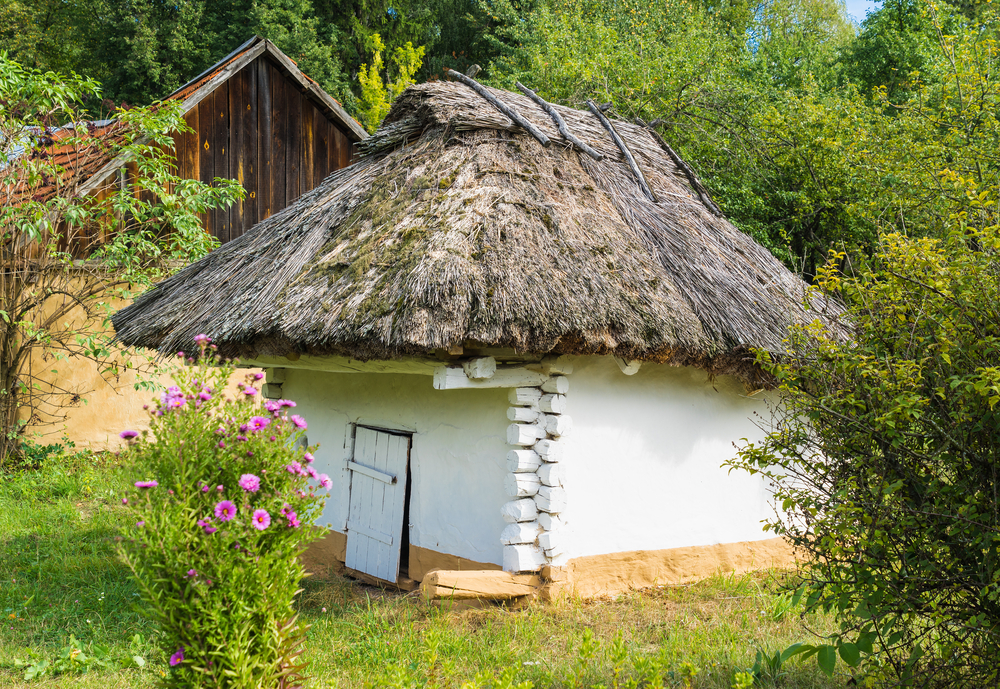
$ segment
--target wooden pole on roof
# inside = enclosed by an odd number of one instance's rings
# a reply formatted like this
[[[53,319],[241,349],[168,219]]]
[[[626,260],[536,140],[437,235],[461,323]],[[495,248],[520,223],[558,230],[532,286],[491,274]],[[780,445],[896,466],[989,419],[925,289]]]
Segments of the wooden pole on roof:
[[[640,118],[636,118],[637,123],[647,128],[654,138],[675,164],[685,175],[704,206],[714,215],[721,218],[725,217],[722,211],[714,202],[708,190],[704,186],[693,170],[666,142],[654,128],[658,121],[647,123]]]
[[[656,204],[657,201],[634,157],[624,141],[616,131],[611,123],[604,115],[600,107],[596,105],[593,101],[588,99],[587,104],[591,111],[598,119],[611,136],[615,143],[622,152],[635,176],[641,189],[648,198]]]
[[[566,123],[559,113],[546,101],[536,94],[536,92],[528,88],[518,81],[515,85],[527,96],[546,111],[555,123],[559,132],[563,137],[577,148],[591,157],[596,160],[602,160],[604,156],[600,153],[576,137],[569,131]]]
[[[545,147],[552,145],[550,139],[511,107],[503,103],[479,83],[463,74],[449,68],[445,68],[446,74],[468,86],[474,90],[506,116],[529,133]]]

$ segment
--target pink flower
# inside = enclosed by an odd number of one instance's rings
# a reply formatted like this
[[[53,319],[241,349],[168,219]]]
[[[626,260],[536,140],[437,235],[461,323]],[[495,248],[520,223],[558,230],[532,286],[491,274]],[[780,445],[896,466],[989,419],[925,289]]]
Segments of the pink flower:
[[[296,407],[296,402],[289,400],[282,399],[277,401],[280,407],[292,407],[292,408]]]
[[[161,406],[168,410],[177,408],[183,406],[186,402],[185,396],[178,386],[171,386],[166,391],[161,394]]]
[[[298,428],[303,429],[307,429],[307,424],[303,417],[296,415],[292,415],[290,418],[293,424]]]
[[[270,424],[271,420],[270,418],[259,416],[255,416],[250,419],[250,421],[246,429],[252,432],[256,432],[261,430]]]
[[[291,474],[296,475],[301,474],[302,470],[302,465],[298,462],[293,461],[285,467],[287,471]]]
[[[142,527],[145,525],[145,521],[138,521],[136,524],[137,527]]]
[[[264,373],[259,372],[253,375],[254,379],[258,381],[264,378],[265,377]]]
[[[135,487],[144,489],[147,488],[153,488],[158,486],[158,482],[155,480],[150,480],[146,481],[138,481],[134,483]]]
[[[125,430],[120,433],[120,438],[127,440],[137,437],[140,434],[136,431],[132,430]]]
[[[192,578],[197,577],[197,571],[194,569],[190,569],[185,576],[185,578]]]
[[[224,440],[220,440],[217,445],[218,448],[223,449],[226,447]]]
[[[252,524],[254,528],[261,531],[265,529],[270,525],[271,521],[269,513],[263,509],[258,509],[254,511],[252,518]]]
[[[225,522],[234,518],[238,509],[233,502],[228,500],[218,502],[214,509],[214,514],[220,521]]]
[[[312,453],[306,452],[303,457],[304,461],[308,464],[311,464],[314,460],[315,459]]]
[[[204,390],[203,390],[198,394],[199,399],[203,401],[207,401],[211,399],[212,397],[210,393]]]
[[[194,341],[198,344],[206,344],[211,343],[212,340],[205,334],[199,334],[194,337]]]
[[[256,475],[250,474],[243,474],[238,481],[238,485],[246,492],[257,492],[260,487],[260,479]]]
[[[248,396],[253,396],[257,394],[257,389],[251,386],[247,386],[244,390],[243,388],[243,393]]]
[[[318,474],[314,467],[310,466],[305,470],[309,477],[313,479],[318,479]]]
[[[326,489],[330,489],[332,485],[331,479],[325,474],[320,474],[318,477],[319,482],[322,487]]]
[[[174,654],[170,656],[169,663],[171,667],[178,666],[184,659],[184,648],[182,645]]]

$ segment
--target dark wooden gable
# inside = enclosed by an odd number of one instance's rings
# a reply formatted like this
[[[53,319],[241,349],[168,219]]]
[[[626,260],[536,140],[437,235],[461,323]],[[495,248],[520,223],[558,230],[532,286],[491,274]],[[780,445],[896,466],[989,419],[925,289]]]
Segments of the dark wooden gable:
[[[185,100],[185,120],[194,132],[175,136],[179,176],[209,182],[216,177],[239,179],[247,191],[245,199],[227,209],[217,209],[205,214],[205,228],[224,243],[239,236],[258,222],[279,211],[321,182],[328,174],[349,164],[353,155],[353,144],[368,135],[334,100],[307,77],[270,42],[255,38],[171,96]]]

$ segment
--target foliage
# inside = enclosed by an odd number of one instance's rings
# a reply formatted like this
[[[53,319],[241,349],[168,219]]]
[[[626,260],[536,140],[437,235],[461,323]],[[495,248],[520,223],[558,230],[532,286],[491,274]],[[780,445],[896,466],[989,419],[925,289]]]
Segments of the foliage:
[[[215,187],[174,175],[171,134],[185,126],[177,103],[158,104],[148,108],[118,109],[114,121],[97,125],[85,119],[85,100],[99,100],[100,86],[90,78],[26,69],[0,54],[0,154],[0,366],[0,465],[17,446],[28,423],[60,419],[60,409],[86,391],[63,388],[49,381],[37,360],[79,356],[110,364],[115,361],[102,325],[111,298],[127,298],[130,289],[143,289],[172,266],[205,255],[215,241],[202,230],[198,214],[209,208],[229,204],[244,193],[236,182],[216,180]],[[86,186],[99,167],[119,157],[129,161],[123,169],[130,185],[114,174],[91,190]]]
[[[405,88],[414,83],[413,77],[420,68],[425,51],[424,45],[414,49],[411,42],[396,48],[393,54],[394,80],[383,79],[383,72],[389,72],[384,66],[382,55],[385,47],[378,33],[371,35],[372,62],[361,66],[358,77],[361,87],[361,95],[358,105],[358,115],[361,122],[369,132],[374,132],[388,112],[392,103]]]
[[[200,351],[175,376],[177,385],[168,389],[150,412],[150,431],[121,433],[130,443],[138,482],[122,501],[128,505],[136,524],[125,529],[120,555],[136,578],[148,611],[162,629],[161,644],[173,667],[166,684],[176,687],[230,687],[293,686],[302,679],[304,664],[300,662],[306,627],[298,623],[293,604],[304,569],[297,556],[320,532],[313,524],[323,504],[309,478],[328,490],[331,481],[310,466],[313,456],[299,446],[305,421],[287,412],[293,401],[266,401],[266,416],[255,415],[256,383],[264,374],[248,375],[235,401],[222,394],[235,366],[218,365],[205,336],[198,337]]]
[[[1000,312],[1000,209],[996,187],[982,189],[974,181],[950,172],[941,175],[954,193],[964,195],[966,209],[953,215],[943,238],[907,238],[893,233],[883,236],[869,270],[853,275],[840,274],[832,265],[821,272],[820,287],[841,296],[849,306],[854,338],[848,342],[832,339],[818,328],[799,332],[782,361],[760,354],[760,362],[777,377],[784,401],[777,422],[762,443],[745,445],[734,465],[771,479],[782,512],[768,526],[810,555],[802,580],[808,609],[832,608],[842,625],[829,644],[810,649],[831,670],[836,652],[849,664],[863,663],[871,673],[915,686],[988,686],[998,681],[995,659],[1000,652],[1000,564],[997,535],[1000,525],[996,495],[1000,485]]]

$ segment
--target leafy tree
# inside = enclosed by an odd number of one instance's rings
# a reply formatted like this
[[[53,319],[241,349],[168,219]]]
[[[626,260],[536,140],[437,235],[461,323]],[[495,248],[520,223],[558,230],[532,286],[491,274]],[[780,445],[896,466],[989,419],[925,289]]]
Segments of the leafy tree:
[[[414,83],[412,78],[420,68],[425,49],[423,46],[415,49],[409,42],[404,46],[396,48],[393,55],[395,80],[384,82],[382,75],[384,67],[382,54],[385,48],[378,33],[371,35],[372,61],[370,65],[362,65],[358,78],[361,85],[361,97],[359,101],[359,116],[362,123],[370,132],[374,132],[389,110],[392,102],[408,86]]]
[[[115,121],[102,127],[86,121],[84,100],[101,98],[99,86],[93,79],[23,68],[0,53],[0,220],[0,465],[16,449],[29,421],[55,417],[77,390],[65,390],[47,382],[39,369],[40,360],[69,356],[86,357],[113,367],[115,360],[103,323],[110,299],[129,297],[131,289],[142,289],[174,266],[198,258],[211,248],[215,240],[203,230],[198,215],[209,208],[231,203],[243,193],[237,182],[217,180],[213,187],[174,175],[171,133],[184,126],[177,103],[117,111]],[[102,187],[87,188],[95,170],[119,156],[130,162]]]
[[[8,51],[10,57],[29,67],[68,70],[77,65],[81,48],[76,37],[82,19],[73,4],[59,0],[34,0],[27,2],[20,0],[0,0],[0,48]]]

